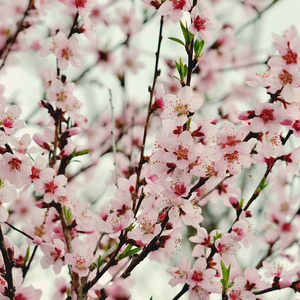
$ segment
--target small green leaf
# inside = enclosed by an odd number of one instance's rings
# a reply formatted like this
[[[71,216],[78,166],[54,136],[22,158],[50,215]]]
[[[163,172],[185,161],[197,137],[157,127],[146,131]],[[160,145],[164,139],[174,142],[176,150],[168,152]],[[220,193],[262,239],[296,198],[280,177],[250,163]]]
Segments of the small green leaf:
[[[267,178],[263,177],[259,185],[257,190],[259,194],[267,185],[269,184],[267,182],[266,184],[266,179]]]
[[[188,31],[184,25],[183,24],[181,20],[180,23],[180,24],[182,31],[186,44],[187,44],[188,36]]]
[[[140,251],[142,249],[140,248],[134,248],[132,249],[133,246],[132,245],[128,245],[124,251],[118,256],[120,261],[122,259],[124,258],[132,255]]]
[[[176,60],[175,63],[175,64],[179,74],[180,76],[181,70],[180,62],[179,64]]]
[[[24,263],[26,263],[28,261],[30,253],[30,247],[27,247],[26,255],[25,255],[24,259]]]
[[[222,279],[221,280],[222,286],[224,290],[227,290],[227,284],[226,280]]]
[[[72,221],[72,214],[70,209],[68,209],[65,205],[63,208],[63,212],[66,222],[68,223]]]
[[[223,235],[221,233],[217,233],[219,232],[217,231],[215,236],[213,238],[214,242],[219,238]]]
[[[90,149],[85,149],[83,150],[75,152],[77,151],[75,150],[73,151],[71,155],[71,159],[72,158],[79,156],[85,155],[89,153],[90,151]]]
[[[221,266],[223,278],[221,280],[222,286],[224,291],[227,291],[228,287],[229,278],[231,266],[230,264],[228,268],[226,268],[226,267],[222,260],[221,261]]]
[[[188,68],[186,64],[184,65],[183,74],[183,78],[185,78],[187,76],[188,72]]]
[[[188,31],[187,26],[184,26],[182,22],[180,20],[180,24],[182,31],[185,41],[185,46],[188,47],[191,43],[194,37],[194,35]]]
[[[239,205],[240,203],[240,207],[243,207],[244,202],[244,198],[241,198]]]
[[[101,256],[100,254],[99,257],[98,256],[96,267],[99,268],[101,267],[104,262],[104,261]]]
[[[187,123],[187,130],[191,129],[190,128],[190,126],[192,118],[190,117],[189,116]]]
[[[151,296],[150,300],[153,300],[153,296]]]
[[[224,277],[225,273],[226,275],[227,269],[225,265],[221,259],[221,266],[223,278],[226,280],[226,278],[224,278],[225,276]]]
[[[132,223],[126,228],[126,232],[128,232],[132,230],[135,226],[134,223]]]
[[[169,37],[169,39],[178,43],[184,46],[185,46],[184,42],[177,38],[173,37]]]
[[[76,152],[76,156],[80,156],[88,154],[90,151],[90,149],[86,149]]]
[[[201,43],[197,38],[194,43],[194,49],[195,55],[195,59],[199,59],[203,54],[201,54],[202,50],[204,46],[204,42],[205,41],[201,40]]]
[[[234,282],[230,282],[228,285],[228,289],[232,287],[234,284]]]
[[[180,79],[179,79],[174,76],[177,80],[178,79],[181,83],[184,82],[184,78],[185,78],[188,72],[188,68],[186,64],[183,64],[183,62],[181,58],[180,58],[179,62],[175,61],[175,64],[177,69],[180,76]]]

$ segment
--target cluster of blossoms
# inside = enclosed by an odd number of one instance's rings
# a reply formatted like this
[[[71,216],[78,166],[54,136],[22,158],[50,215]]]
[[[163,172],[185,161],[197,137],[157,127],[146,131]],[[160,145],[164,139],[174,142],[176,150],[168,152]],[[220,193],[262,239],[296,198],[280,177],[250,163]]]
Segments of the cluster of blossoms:
[[[216,105],[211,104],[208,93],[222,78],[220,70],[228,66],[240,68],[246,63],[234,51],[237,41],[233,24],[222,25],[214,19],[213,6],[203,7],[201,1],[181,0],[145,0],[137,6],[129,5],[126,9],[112,0],[104,4],[93,0],[51,0],[51,4],[66,15],[65,23],[51,24],[47,37],[34,31],[49,12],[50,5],[42,0],[29,0],[28,5],[8,4],[5,10],[22,21],[12,27],[10,18],[3,16],[3,27],[0,32],[0,70],[9,68],[27,47],[38,54],[41,62],[48,61],[51,67],[40,67],[42,92],[38,107],[45,115],[36,122],[40,127],[29,131],[31,116],[25,122],[21,118],[21,106],[6,100],[4,85],[0,88],[0,299],[42,299],[43,289],[23,282],[33,266],[53,269],[57,288],[51,299],[110,299],[130,299],[135,269],[147,258],[168,263],[177,254],[186,238],[191,243],[193,262],[184,255],[176,265],[167,268],[171,286],[181,285],[182,289],[173,299],[178,299],[189,290],[189,300],[210,299],[213,294],[222,299],[258,299],[257,295],[287,288],[300,292],[300,261],[296,254],[299,246],[299,199],[293,193],[294,179],[299,176],[300,148],[297,143],[300,133],[300,36],[295,26],[291,26],[283,35],[273,35],[278,55],[268,59],[269,70],[247,81],[249,87],[265,87],[269,100],[265,102],[258,102],[246,110],[240,109],[235,100],[241,98],[250,99],[254,93],[248,87],[233,85]],[[160,29],[153,82],[147,111],[135,101],[126,98],[128,81],[145,65],[138,59],[141,52],[130,43],[155,16],[160,17]],[[165,64],[169,77],[161,79],[158,67],[164,22],[169,18],[183,32],[184,40],[170,39],[184,46],[188,64],[166,59]],[[94,189],[106,180],[102,174],[93,173],[105,159],[107,153],[111,155],[115,168],[110,180],[116,187],[105,203],[89,198],[89,184],[96,177]],[[103,70],[119,83],[123,98],[121,113],[114,111],[115,90],[107,87]],[[110,110],[98,113],[99,100],[93,104],[91,94],[95,85],[109,94]],[[108,26],[118,30],[123,40],[112,47],[118,35],[109,36],[109,44],[97,36],[97,29],[105,33]],[[244,251],[254,251],[257,242],[261,248],[254,266],[240,258]],[[264,1],[242,1],[246,10],[263,11],[269,5]],[[253,188],[252,170],[257,167],[265,170]],[[266,189],[277,196],[265,204],[260,201]],[[91,120],[81,111],[92,105]],[[24,241],[9,235],[11,231],[24,236]],[[151,137],[154,142],[151,150],[146,147]],[[185,15],[189,17],[189,24],[180,22]],[[261,203],[259,208],[253,208],[253,202]],[[79,92],[87,84],[89,91]],[[224,217],[217,215],[220,206]],[[256,58],[248,53],[248,61]],[[22,42],[28,37],[31,45]],[[139,16],[137,7],[145,12]],[[259,215],[265,210],[264,221]],[[68,280],[62,276],[68,270]],[[251,192],[248,200],[246,186]]]

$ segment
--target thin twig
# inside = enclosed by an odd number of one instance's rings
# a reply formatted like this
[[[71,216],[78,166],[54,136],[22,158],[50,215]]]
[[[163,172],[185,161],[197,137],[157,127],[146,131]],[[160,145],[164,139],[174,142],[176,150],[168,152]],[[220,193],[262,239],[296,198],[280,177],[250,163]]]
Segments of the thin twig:
[[[118,188],[118,177],[119,179],[118,171],[116,155],[116,150],[115,133],[115,123],[114,112],[114,108],[112,100],[112,94],[111,89],[108,89],[110,97],[109,96],[109,100],[111,108],[111,115],[112,113],[111,120],[112,123],[111,128],[111,136],[112,142],[113,156],[115,168],[116,178],[116,185]]]
[[[235,70],[247,68],[254,67],[252,66],[267,64],[267,61],[263,61],[261,62],[255,62],[243,65],[230,67],[216,70],[216,72],[225,72]]]
[[[14,226],[7,222],[4,223],[6,224],[16,231],[22,234],[28,238],[32,240],[34,240],[34,238],[33,238],[24,232],[20,230]]]
[[[254,23],[261,18],[262,14],[266,12],[268,10],[275,4],[280,1],[278,0],[273,0],[273,2],[271,3],[264,9],[260,12],[258,12],[258,15],[253,19],[247,22],[238,29],[236,33],[237,35],[239,34],[250,25]]]
[[[23,282],[24,280],[26,275],[29,269],[34,257],[38,247],[38,245],[35,245],[33,252],[29,260],[28,264],[23,271]]]
[[[137,195],[140,182],[140,178],[142,167],[145,162],[144,157],[144,153],[146,142],[146,138],[147,136],[150,119],[150,117],[152,113],[152,104],[156,83],[157,79],[160,74],[160,69],[159,71],[158,67],[162,37],[162,33],[164,21],[164,17],[162,16],[161,15],[158,42],[157,50],[155,54],[156,57],[154,73],[152,87],[149,87],[150,97],[148,105],[148,111],[144,129],[143,139],[141,149],[139,163],[138,168],[136,174],[137,174],[136,185],[135,192],[136,190],[136,197]],[[135,211],[136,203],[136,199],[137,198],[133,199],[133,205],[132,210]]]
[[[5,64],[7,58],[12,49],[12,48],[16,41],[19,34],[25,29],[24,24],[25,19],[28,15],[30,10],[33,9],[34,5],[34,0],[30,0],[26,10],[25,11],[22,19],[18,24],[18,28],[11,40],[10,43],[5,45],[3,49],[1,49],[1,57],[4,52],[7,46],[8,46],[8,49],[3,59],[0,69],[1,70]]]

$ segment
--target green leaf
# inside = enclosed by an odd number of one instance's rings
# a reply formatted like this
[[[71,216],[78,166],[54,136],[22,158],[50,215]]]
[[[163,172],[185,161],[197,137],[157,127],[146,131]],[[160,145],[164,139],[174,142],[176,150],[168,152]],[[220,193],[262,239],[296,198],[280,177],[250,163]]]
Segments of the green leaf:
[[[227,290],[227,282],[223,279],[221,279],[222,286],[224,290]]]
[[[225,275],[226,277],[227,271],[227,269],[225,265],[221,259],[221,266],[223,278],[226,280]]]
[[[180,20],[180,24],[182,31],[185,41],[185,46],[188,47],[191,43],[194,37],[194,35],[188,31],[187,26],[184,26],[182,22]]]
[[[169,37],[169,39],[178,43],[184,46],[185,46],[184,42],[177,38],[173,37]]]
[[[153,300],[153,296],[151,296],[150,300]]]
[[[186,64],[184,65],[183,74],[183,78],[185,78],[187,76],[188,72],[188,68]]]
[[[191,129],[190,128],[190,126],[192,118],[190,117],[189,116],[187,123],[187,130]]]
[[[134,248],[132,249],[133,246],[132,245],[128,245],[124,251],[118,256],[120,261],[122,259],[124,258],[132,255],[140,251],[142,249],[140,248]]]
[[[174,76],[177,80],[178,79],[181,83],[184,82],[184,78],[185,78],[188,72],[188,68],[186,64],[183,64],[183,62],[181,58],[180,58],[179,62],[175,61],[175,64],[177,69],[180,76],[180,79],[179,79]]]
[[[97,260],[96,267],[96,268],[100,268],[101,266],[104,262],[104,261],[101,256],[100,254]]]
[[[222,236],[222,234],[221,233],[217,233],[219,232],[217,231],[215,236],[213,238],[214,242]]]
[[[224,291],[227,291],[228,287],[229,278],[231,266],[230,264],[228,268],[226,268],[226,267],[222,260],[221,261],[221,266],[223,278],[221,280],[222,286]]]
[[[173,77],[179,81],[181,80],[177,77],[173,75]]]
[[[79,156],[85,155],[89,153],[90,151],[90,149],[85,149],[83,150],[75,152],[77,151],[75,150],[73,151],[71,155],[71,159],[72,158]]]
[[[24,263],[26,263],[28,261],[30,253],[30,247],[27,247],[26,255],[25,255],[24,259]]]
[[[244,202],[244,198],[241,198],[239,205],[240,203],[240,207],[243,207]]]
[[[188,32],[187,28],[183,25],[182,21],[180,21],[180,24],[182,31],[186,44],[187,44],[188,38]]]
[[[181,67],[180,62],[179,64],[176,60],[175,63],[175,64],[179,74],[181,77]]]
[[[63,208],[63,212],[66,222],[68,223],[72,221],[72,214],[70,209],[68,209],[65,205]]]
[[[128,232],[132,230],[135,226],[134,223],[132,223],[126,228],[126,232]]]
[[[92,264],[93,268],[93,269],[97,269],[97,264],[95,263]]]
[[[267,178],[263,177],[259,185],[257,190],[259,194],[267,185],[269,184],[267,182],[266,184],[266,179]]]
[[[195,59],[199,59],[203,54],[201,54],[202,50],[204,46],[204,42],[205,41],[201,40],[201,43],[197,38],[194,43],[194,49],[195,55]]]
[[[232,287],[234,284],[234,282],[230,282],[228,285],[228,289]]]

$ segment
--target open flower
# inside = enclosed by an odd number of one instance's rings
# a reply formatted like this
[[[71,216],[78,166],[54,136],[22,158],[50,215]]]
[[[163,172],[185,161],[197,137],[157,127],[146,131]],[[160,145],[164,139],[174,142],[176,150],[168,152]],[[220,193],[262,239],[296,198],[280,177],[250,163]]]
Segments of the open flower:
[[[203,9],[200,14],[199,16],[198,13],[198,9],[195,5],[191,13],[192,23],[189,28],[189,31],[194,34],[198,32],[200,33],[201,37],[204,41],[204,42],[209,43],[211,40],[211,31],[216,31],[220,29],[221,29],[221,24],[217,22],[217,21],[213,19],[214,13],[214,11],[212,7],[208,7]]]

